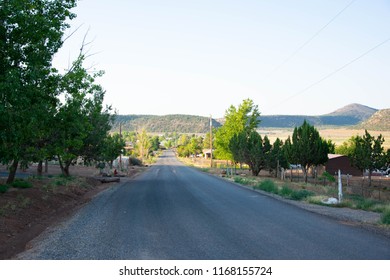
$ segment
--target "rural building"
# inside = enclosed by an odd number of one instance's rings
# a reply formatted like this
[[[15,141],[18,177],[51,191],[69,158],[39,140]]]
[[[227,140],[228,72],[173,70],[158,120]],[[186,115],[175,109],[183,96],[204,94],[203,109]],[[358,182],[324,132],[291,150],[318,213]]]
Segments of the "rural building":
[[[328,154],[329,161],[325,164],[325,171],[333,175],[337,174],[339,169],[340,169],[342,174],[346,175],[347,174],[354,176],[362,176],[362,171],[357,168],[352,166],[350,159],[346,156],[345,155],[333,154]]]
[[[208,159],[211,157],[211,149],[203,149],[202,153],[203,153],[205,158]],[[214,152],[214,149],[213,150]]]

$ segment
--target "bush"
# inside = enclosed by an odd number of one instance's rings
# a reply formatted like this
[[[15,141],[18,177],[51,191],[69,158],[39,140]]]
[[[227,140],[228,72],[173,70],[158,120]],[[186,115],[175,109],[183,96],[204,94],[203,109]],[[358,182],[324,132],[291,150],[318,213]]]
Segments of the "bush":
[[[305,190],[300,190],[298,191],[294,191],[292,192],[290,197],[292,198],[290,199],[297,200],[302,200],[312,195],[313,195],[313,193],[309,191]]]
[[[293,193],[293,190],[286,186],[283,186],[280,192],[280,194],[283,198],[284,197],[290,198],[292,193]]]
[[[7,185],[0,185],[0,193],[6,193],[8,190],[9,186]]]
[[[16,188],[30,188],[34,186],[30,183],[30,182],[22,180],[15,180],[12,184],[13,187]]]
[[[130,157],[129,160],[129,165],[137,166],[141,166],[143,165],[141,160],[137,158],[133,157]]]
[[[386,209],[388,210],[384,211],[381,217],[381,221],[383,224],[390,225],[390,209]]]
[[[264,180],[266,181],[263,181],[259,184],[258,184],[257,188],[264,191],[271,193],[278,194],[279,192],[277,187],[273,181],[269,180]]]
[[[234,177],[234,182],[240,184],[245,185],[249,185],[250,183],[250,181],[248,179],[240,177]]]

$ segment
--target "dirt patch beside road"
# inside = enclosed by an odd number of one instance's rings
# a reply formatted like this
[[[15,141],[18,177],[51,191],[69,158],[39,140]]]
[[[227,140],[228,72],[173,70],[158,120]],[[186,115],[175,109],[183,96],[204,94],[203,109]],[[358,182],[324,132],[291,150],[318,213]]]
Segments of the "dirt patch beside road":
[[[25,189],[15,188],[11,188],[5,193],[0,195],[0,259],[12,259],[12,257],[28,248],[29,241],[36,237],[50,226],[60,222],[73,213],[83,205],[88,202],[98,193],[118,183],[107,183],[103,184],[98,180],[93,177],[97,175],[97,171],[95,168],[81,167],[72,167],[72,178],[66,178],[59,176],[60,172],[55,168],[51,168],[50,175],[38,179],[34,178],[24,179],[32,183],[33,187]],[[147,168],[133,167],[122,180],[135,176]],[[7,178],[0,178],[0,184],[4,184]],[[30,175],[34,175],[32,171]]]

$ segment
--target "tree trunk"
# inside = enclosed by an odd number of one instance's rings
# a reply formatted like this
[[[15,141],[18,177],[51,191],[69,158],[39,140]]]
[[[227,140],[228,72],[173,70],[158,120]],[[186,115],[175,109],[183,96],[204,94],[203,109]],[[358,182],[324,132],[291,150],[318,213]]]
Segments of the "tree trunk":
[[[69,177],[69,167],[71,163],[71,162],[72,161],[63,163],[59,155],[58,157],[61,170],[63,176],[68,177]]]
[[[48,173],[48,161],[46,158],[45,163],[45,173]]]
[[[42,176],[43,170],[43,161],[39,161],[38,163],[37,170],[37,174],[38,176]]]
[[[302,167],[302,168],[304,175],[304,180],[306,184],[308,182],[308,178],[307,174],[308,170],[306,167]]]
[[[69,169],[70,165],[70,162],[69,164],[67,163],[64,167],[63,171],[63,175],[66,177],[69,177],[70,175]]]
[[[11,184],[14,181],[18,165],[19,161],[18,160],[14,160],[11,166],[9,171],[9,175],[6,182],[7,184]]]
[[[369,184],[368,187],[370,188],[371,187],[372,179],[372,170],[369,170],[368,175]]]

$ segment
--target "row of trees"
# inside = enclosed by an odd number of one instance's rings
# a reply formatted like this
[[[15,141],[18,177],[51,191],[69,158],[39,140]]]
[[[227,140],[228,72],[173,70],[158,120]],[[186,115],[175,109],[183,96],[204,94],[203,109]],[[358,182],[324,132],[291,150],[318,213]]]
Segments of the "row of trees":
[[[251,99],[246,99],[240,104],[238,108],[231,106],[226,112],[225,117],[226,121],[224,125],[217,130],[215,137],[215,154],[216,158],[229,160],[235,163],[246,163],[250,168],[253,175],[257,176],[261,170],[267,170],[272,171],[281,168],[287,168],[290,164],[299,164],[304,174],[305,181],[307,182],[308,174],[309,169],[324,164],[328,161],[328,154],[337,152],[346,155],[350,157],[353,165],[363,171],[368,170],[369,174],[369,180],[371,185],[371,175],[374,170],[390,165],[390,148],[385,152],[383,147],[384,139],[381,134],[376,138],[372,136],[366,131],[364,136],[355,136],[338,148],[332,141],[323,139],[320,135],[316,128],[305,121],[301,126],[295,128],[292,135],[284,142],[277,138],[272,145],[267,136],[262,137],[256,130],[260,120],[260,114],[257,107]]]
[[[381,134],[377,137],[373,136],[366,130],[364,136],[353,136],[346,142],[336,148],[336,152],[348,156],[351,160],[352,164],[358,168],[363,171],[368,171],[369,185],[371,185],[371,177],[374,170],[380,169],[384,167],[390,167],[390,149],[384,150],[383,144],[385,140]]]
[[[289,163],[298,163],[302,166],[305,176],[305,180],[307,180],[307,172],[310,167],[321,164],[327,161],[327,155],[331,144],[320,137],[318,131],[306,122],[300,127],[295,129],[292,138],[288,138],[285,143],[278,138],[272,145],[267,136],[262,137],[256,130],[260,121],[260,114],[257,107],[251,99],[247,99],[237,108],[232,106],[225,112],[226,123],[216,132],[216,156],[222,159],[230,160],[236,163],[245,163],[250,167],[252,174],[256,176],[264,169],[271,171],[281,168],[287,168]]]
[[[0,10],[0,159],[3,164],[10,164],[10,172],[7,182],[11,183],[14,179],[18,164],[31,161],[40,162],[38,172],[42,172],[42,161],[57,157],[64,175],[69,176],[69,167],[78,157],[83,157],[85,161],[99,160],[109,160],[120,153],[124,145],[122,138],[108,135],[113,120],[112,109],[103,105],[105,91],[96,82],[103,72],[90,73],[83,66],[86,57],[83,51],[84,43],[78,56],[66,73],[61,74],[52,65],[53,58],[63,44],[65,31],[69,26],[68,21],[77,16],[70,11],[77,5],[75,0],[16,0],[12,1],[1,1]]]
[[[125,153],[125,155],[136,157],[143,161],[151,156],[152,153],[159,150],[160,148],[161,141],[159,136],[152,136],[148,135],[146,129],[142,129],[138,131],[127,131],[123,133],[123,139],[130,145],[134,147]]]

